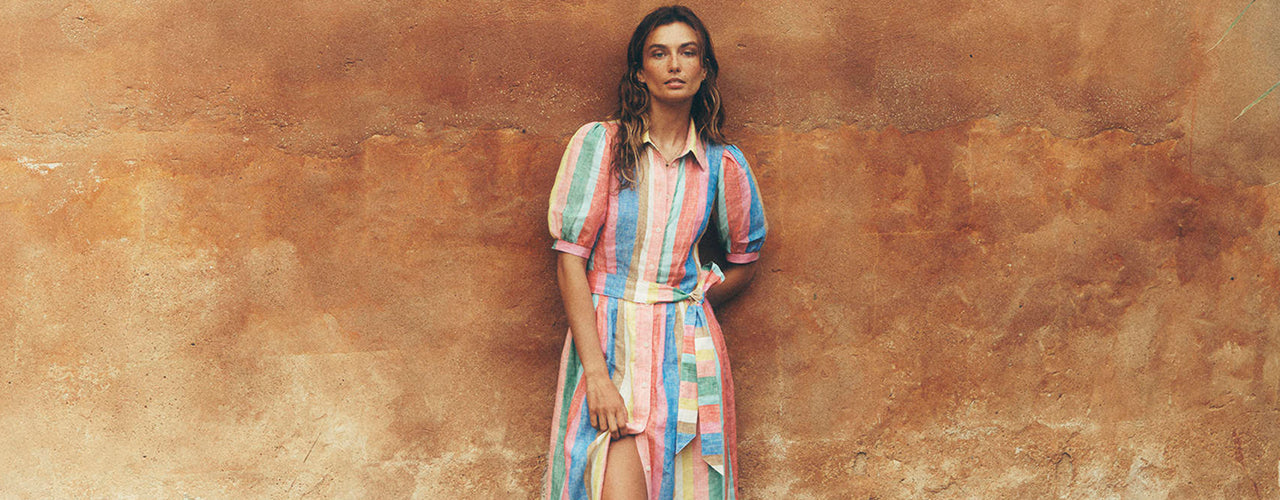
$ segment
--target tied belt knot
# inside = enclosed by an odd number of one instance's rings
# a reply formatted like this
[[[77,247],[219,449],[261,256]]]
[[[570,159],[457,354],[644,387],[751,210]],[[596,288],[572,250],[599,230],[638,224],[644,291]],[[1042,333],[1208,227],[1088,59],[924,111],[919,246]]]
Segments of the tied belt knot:
[[[724,274],[714,262],[699,268],[697,284],[688,292],[668,285],[595,270],[588,270],[587,277],[592,293],[639,303],[685,303],[683,323],[677,326],[680,350],[678,371],[679,393],[676,428],[677,432],[675,453],[679,453],[697,436],[701,436],[701,453],[705,461],[719,473],[724,474],[723,403],[719,354],[711,334],[707,311],[704,307],[706,290],[724,280]],[[633,417],[643,423],[647,417],[648,394],[637,394]]]

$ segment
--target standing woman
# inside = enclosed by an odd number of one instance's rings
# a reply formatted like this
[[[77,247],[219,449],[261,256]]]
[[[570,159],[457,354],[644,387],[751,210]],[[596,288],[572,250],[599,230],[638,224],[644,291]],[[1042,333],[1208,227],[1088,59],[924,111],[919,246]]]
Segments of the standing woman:
[[[737,474],[733,389],[725,343],[711,306],[734,296],[750,282],[767,227],[757,184],[740,150],[725,143],[721,130],[725,116],[716,85],[718,66],[707,29],[688,7],[660,7],[645,17],[631,36],[615,120],[587,123],[575,132],[561,161],[550,199],[549,226],[558,255],[557,277],[570,328],[562,352],[543,497],[556,499],[735,498]],[[716,263],[700,264],[698,241],[711,224],[729,263],[723,271]]]

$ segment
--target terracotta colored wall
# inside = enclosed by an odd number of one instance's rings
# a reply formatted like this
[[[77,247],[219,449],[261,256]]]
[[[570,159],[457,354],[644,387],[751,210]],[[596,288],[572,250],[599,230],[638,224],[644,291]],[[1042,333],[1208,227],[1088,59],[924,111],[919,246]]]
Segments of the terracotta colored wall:
[[[0,415],[0,497],[374,498],[531,497],[543,471],[558,350],[565,334],[545,225],[546,197],[568,134],[608,110],[625,37],[651,4],[628,2],[91,2],[10,1],[0,11],[0,320],[5,357]],[[1280,451],[1280,268],[1280,94],[1232,120],[1280,75],[1280,8],[1257,1],[1220,45],[1209,51],[1247,1],[939,1],[693,4],[716,35],[733,135],[758,172],[772,228],[757,280],[745,296],[719,310],[732,352],[740,423],[744,498],[1146,498],[1277,498]]]

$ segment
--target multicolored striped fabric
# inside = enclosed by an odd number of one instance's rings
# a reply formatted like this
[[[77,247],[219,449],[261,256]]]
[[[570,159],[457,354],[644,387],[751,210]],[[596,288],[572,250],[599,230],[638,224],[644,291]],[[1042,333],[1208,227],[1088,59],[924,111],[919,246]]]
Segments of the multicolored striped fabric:
[[[704,300],[706,290],[725,279],[716,263],[700,264],[696,246],[711,221],[717,224],[728,262],[745,263],[756,261],[768,228],[756,181],[740,150],[731,145],[710,145],[700,141],[691,122],[685,149],[669,168],[650,140],[637,170],[639,181],[631,188],[622,191],[610,171],[611,139],[618,126],[617,122],[592,122],[576,131],[563,157],[550,198],[548,221],[554,249],[588,259],[587,276],[596,313],[596,324],[610,376],[626,403],[629,419],[622,433],[635,436],[651,499],[719,499],[736,497],[736,436],[732,379],[722,334],[709,303]],[[580,364],[571,333],[567,332],[562,352],[543,499],[594,499],[600,496],[610,435],[591,426]]]

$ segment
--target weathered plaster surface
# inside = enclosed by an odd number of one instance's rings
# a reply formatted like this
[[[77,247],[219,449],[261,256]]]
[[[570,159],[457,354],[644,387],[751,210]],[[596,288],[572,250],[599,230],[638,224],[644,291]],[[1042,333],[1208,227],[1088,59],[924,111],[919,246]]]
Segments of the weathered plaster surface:
[[[652,4],[557,2],[31,2],[0,8],[0,305],[4,396],[0,402],[0,497],[520,498],[536,496],[543,468],[558,350],[565,332],[545,226],[546,197],[568,133],[608,111],[625,37]],[[764,192],[772,229],[756,281],[744,296],[718,310],[733,357],[745,498],[1274,498],[1280,494],[1280,266],[1280,94],[1232,120],[1280,75],[1280,9],[1258,1],[1218,47],[1208,51],[1248,1],[1228,2],[946,2],[692,3],[715,34],[733,139],[746,151]]]

